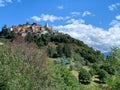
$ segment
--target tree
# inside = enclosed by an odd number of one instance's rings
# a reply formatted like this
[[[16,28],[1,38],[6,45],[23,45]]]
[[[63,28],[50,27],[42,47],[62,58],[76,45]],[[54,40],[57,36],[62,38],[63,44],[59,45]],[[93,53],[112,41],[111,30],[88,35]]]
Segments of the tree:
[[[66,57],[71,57],[71,51],[69,45],[65,44],[63,48],[63,52]]]
[[[107,73],[111,75],[115,75],[116,71],[114,67],[107,64],[105,64],[101,66],[101,69],[104,69]]]
[[[57,53],[59,57],[62,57],[63,53],[63,48],[59,43],[57,47],[56,46]]]
[[[26,36],[26,40],[29,42],[31,42],[35,39],[34,38],[31,32],[28,32]]]
[[[1,34],[5,37],[7,37],[8,33],[7,25],[5,25],[2,27],[2,31]]]
[[[56,50],[57,49],[53,46],[49,46],[48,49],[49,58],[50,56],[52,58],[57,57]]]
[[[79,83],[80,82],[84,84],[86,84],[90,83],[91,79],[91,76],[89,72],[85,69],[81,68],[79,72],[79,77],[78,75],[79,79]]]
[[[105,83],[105,79],[106,79],[108,75],[106,71],[104,70],[100,70],[98,74],[99,76],[99,80],[101,83]]]
[[[116,82],[114,86],[113,86],[111,90],[120,90],[120,82]]]
[[[10,31],[12,32],[9,32],[7,38],[11,40],[12,42],[15,38],[15,35],[14,31]]]
[[[94,76],[96,73],[95,69],[91,68],[93,69],[90,69],[89,74],[90,72],[91,76]]]
[[[93,73],[98,74],[100,69],[97,63],[94,63],[92,66],[92,70],[93,68],[95,72]]]

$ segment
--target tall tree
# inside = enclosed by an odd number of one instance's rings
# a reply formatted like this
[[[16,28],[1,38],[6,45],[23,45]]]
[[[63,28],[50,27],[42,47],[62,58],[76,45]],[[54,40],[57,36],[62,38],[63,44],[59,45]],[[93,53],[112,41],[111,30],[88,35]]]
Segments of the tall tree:
[[[91,79],[91,75],[90,74],[86,69],[82,68],[81,68],[79,72],[79,76],[78,77],[80,82],[84,84],[86,84],[90,83]]]
[[[63,53],[63,49],[62,51],[63,48],[59,43],[57,47],[56,46],[57,53],[59,57],[62,57]]]
[[[63,48],[63,52],[66,57],[71,57],[71,50],[69,46],[70,45],[65,44]]]
[[[8,30],[7,25],[5,25],[2,27],[2,31],[1,34],[6,37],[7,37],[8,33]]]

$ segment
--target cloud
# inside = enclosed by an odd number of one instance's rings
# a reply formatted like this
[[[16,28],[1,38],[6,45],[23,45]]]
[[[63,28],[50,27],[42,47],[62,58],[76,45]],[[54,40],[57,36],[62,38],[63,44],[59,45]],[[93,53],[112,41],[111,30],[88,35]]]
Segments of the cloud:
[[[0,7],[5,7],[7,4],[12,3],[13,3],[13,0],[0,0]],[[17,0],[15,1],[20,2],[22,0]]]
[[[57,16],[59,17],[52,15],[46,14],[42,14],[41,17],[43,21],[47,21],[54,22],[56,20],[62,20],[64,18],[60,16]]]
[[[112,20],[112,23],[111,21],[110,25],[115,26],[120,26],[120,21],[116,20]]]
[[[0,7],[5,7],[7,3],[12,3],[14,1],[10,0],[0,0]]]
[[[4,7],[5,5],[3,0],[0,0],[0,7]]]
[[[119,15],[115,17],[117,19],[113,20],[111,20],[113,21],[109,24],[113,26],[118,26],[119,28],[120,24],[120,15]]]
[[[68,23],[76,24],[80,23],[81,24],[86,22],[82,19],[77,20],[73,19],[71,19],[66,22]]]
[[[109,6],[108,7],[110,11],[112,11],[117,10],[120,5],[120,3],[116,3],[114,4],[113,4]]]
[[[116,19],[119,20],[120,20],[120,15],[116,16]]]
[[[46,14],[41,14],[41,16],[33,16],[30,18],[34,20],[35,21],[39,21],[37,22],[42,21],[47,21],[54,22],[56,20],[63,20],[63,17],[59,16],[57,16]]]
[[[69,23],[65,25],[61,25],[55,26],[53,28],[60,31],[68,34],[77,39],[82,40],[82,41],[95,49],[100,50],[103,52],[107,52],[111,50],[109,49],[113,46],[117,46],[120,47],[120,36],[119,38],[120,32],[120,23],[119,21],[111,25],[111,27],[107,30],[106,30],[102,28],[96,27],[90,24],[85,24],[85,21],[80,19],[79,20],[73,19],[72,18],[70,23],[69,21]]]
[[[82,17],[84,17],[92,14],[92,13],[88,11],[84,11],[82,15]]]
[[[60,9],[64,9],[64,7],[65,6],[61,5],[56,8]]]
[[[70,14],[74,16],[76,16],[80,15],[80,12],[71,12]]]
[[[37,16],[32,16],[31,19],[33,19],[33,20],[38,22],[41,21],[41,18]]]

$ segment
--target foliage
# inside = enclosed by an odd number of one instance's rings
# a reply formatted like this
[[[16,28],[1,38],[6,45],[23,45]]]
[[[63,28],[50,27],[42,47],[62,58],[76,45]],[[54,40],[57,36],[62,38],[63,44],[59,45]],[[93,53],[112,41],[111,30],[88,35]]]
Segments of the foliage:
[[[82,68],[81,68],[79,72],[79,76],[77,77],[79,77],[79,81],[84,84],[87,84],[91,82],[91,75],[90,74],[86,69]]]
[[[28,32],[26,36],[26,40],[29,42],[31,42],[35,39],[34,38],[31,32]]]
[[[108,56],[105,58],[100,51],[94,49],[88,46],[81,41],[73,38],[70,36],[66,34],[58,33],[54,33],[51,31],[47,34],[36,33],[28,32],[25,38],[23,38],[15,33],[14,31],[10,31],[8,27],[5,25],[0,33],[0,37],[2,37],[1,41],[5,38],[11,41],[10,44],[2,47],[0,47],[0,90],[14,90],[18,89],[29,90],[37,90],[35,89],[46,90],[84,90],[84,89],[81,84],[88,84],[88,90],[92,89],[91,86],[93,87],[97,87],[97,90],[100,88],[102,89],[106,89],[117,90],[117,88],[119,88],[120,81],[119,77],[120,73],[120,49],[115,47],[112,48],[112,53]],[[65,66],[60,64],[56,64],[50,63],[46,66],[46,61],[48,57],[48,56],[57,60],[63,58],[65,59],[68,58],[70,59],[70,66]],[[68,69],[75,70],[77,71],[75,72],[79,72],[78,77],[77,75],[73,76],[73,74]],[[94,79],[95,78],[99,83],[95,86],[93,81],[96,81],[90,78]],[[83,66],[85,66],[89,69],[84,69]],[[75,78],[79,78],[80,83],[77,82],[79,81]],[[50,60],[51,62],[54,60]]]
[[[55,89],[62,90],[79,90],[80,88],[79,82],[73,76],[67,68],[63,66],[60,66],[60,67],[53,64],[47,65],[48,69],[45,70],[47,71],[42,71],[41,62],[42,59],[38,56],[36,56],[36,54],[40,55],[39,51],[32,45],[26,45],[26,43],[20,43],[23,45],[21,45],[17,43],[13,42],[14,48],[12,47],[8,47],[6,46],[0,47],[0,67],[0,90],[15,90],[19,89],[28,90],[57,90]],[[31,54],[30,54],[27,52],[29,49]],[[23,49],[20,47],[24,46],[24,48]],[[31,47],[32,47],[32,49],[28,48]],[[19,48],[18,49],[18,44],[19,46]],[[50,69],[49,67],[50,65]],[[36,52],[37,51],[39,52]]]
[[[71,57],[71,52],[70,48],[66,43],[63,48],[63,52],[66,57]]]
[[[56,57],[57,57],[56,49],[55,46],[50,46],[48,47],[48,51],[49,57],[53,58]]]
[[[0,58],[0,90],[15,90],[20,89],[29,90],[27,89],[31,90],[39,88],[42,88],[38,85],[41,83],[37,80],[36,76],[41,73],[40,69],[39,69],[39,73],[36,73],[36,71],[38,71],[37,67],[36,69],[28,63],[24,62],[16,55],[17,54],[13,52],[12,53],[11,48],[2,47],[0,50],[0,54],[1,52],[0,56],[1,60]],[[41,77],[40,75],[39,77]]]
[[[114,67],[107,64],[105,64],[100,67],[100,68],[105,70],[108,74],[113,75],[115,75],[116,71]]]
[[[91,76],[94,76],[96,73],[95,69],[91,68],[93,69],[90,69],[89,74],[90,72]]]
[[[50,67],[47,67],[51,69],[47,72],[49,72],[49,77],[52,77],[54,79],[52,80],[56,82],[57,85],[58,83],[60,87],[58,88],[61,90],[80,90],[81,86],[77,80],[65,66],[61,65],[60,66],[58,65],[52,65],[54,64],[49,61],[48,66]]]
[[[64,56],[63,55],[63,49],[62,45],[58,44],[57,48],[56,46],[57,55],[60,57]]]
[[[99,80],[101,83],[105,83],[105,79],[106,79],[108,75],[106,71],[102,70],[100,70],[98,74],[99,76]]]

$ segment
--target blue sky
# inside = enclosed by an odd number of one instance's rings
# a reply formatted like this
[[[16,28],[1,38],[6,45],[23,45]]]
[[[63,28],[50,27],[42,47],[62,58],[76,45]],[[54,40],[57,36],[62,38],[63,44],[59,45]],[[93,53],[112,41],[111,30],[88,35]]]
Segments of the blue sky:
[[[25,21],[29,21],[30,23],[35,22],[40,23],[38,24],[44,25],[47,21],[51,27],[52,26],[55,29],[65,33],[69,34],[73,37],[79,39],[83,41],[90,46],[91,46],[95,49],[101,50],[102,52],[106,52],[110,50],[110,46],[111,47],[115,46],[120,47],[120,0],[33,0],[0,0],[0,27],[1,29],[4,24],[7,24],[8,26],[22,24],[27,22]]]

